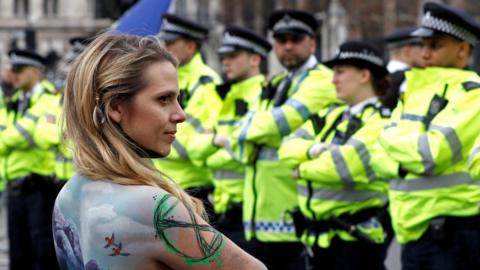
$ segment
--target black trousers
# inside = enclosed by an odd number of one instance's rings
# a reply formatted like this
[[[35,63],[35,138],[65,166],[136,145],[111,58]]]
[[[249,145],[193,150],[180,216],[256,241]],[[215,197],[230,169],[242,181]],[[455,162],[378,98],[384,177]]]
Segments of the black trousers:
[[[261,261],[266,265],[268,269],[275,270],[302,270],[306,269],[306,262],[305,247],[301,243],[295,242],[292,243],[288,242],[277,242],[279,243],[271,242],[262,242],[255,240],[249,241],[249,245],[251,249],[251,255],[255,257]],[[327,267],[322,269],[328,269]]]
[[[215,228],[227,237],[245,251],[251,255],[254,251],[254,246],[252,246],[252,243],[246,240],[243,226],[242,215],[242,207],[240,203],[239,205],[235,205],[222,215],[218,215],[218,219],[216,225],[215,223]]]
[[[310,261],[311,269],[348,270],[352,269],[359,270],[382,270],[386,269],[384,265],[384,255],[389,246],[386,244],[374,244],[361,241],[344,241],[336,237],[332,241],[331,245],[327,248],[314,247],[312,250],[314,255]]]
[[[480,269],[480,226],[479,228],[461,229],[452,229],[448,231],[448,238],[443,242],[439,242],[433,238],[429,230],[416,241],[403,245],[401,255],[402,269],[407,270],[467,270]]]
[[[52,230],[52,217],[53,207],[56,195],[56,189],[52,183],[45,182],[40,185],[26,187],[9,185],[8,190],[8,229],[10,253],[10,270],[28,270],[59,269],[58,266],[55,253]]]
[[[217,221],[217,216],[214,211],[213,202],[211,197],[213,192],[214,187],[212,186],[203,186],[201,187],[197,187],[187,188],[185,191],[190,195],[202,201],[205,209],[208,216],[208,220],[210,224],[215,225]]]

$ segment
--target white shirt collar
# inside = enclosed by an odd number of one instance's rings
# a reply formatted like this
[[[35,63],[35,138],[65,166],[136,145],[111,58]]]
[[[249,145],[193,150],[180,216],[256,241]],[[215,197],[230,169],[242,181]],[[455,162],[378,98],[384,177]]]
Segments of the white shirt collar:
[[[376,103],[378,100],[378,98],[376,97],[371,97],[351,107],[349,107],[348,111],[349,111],[351,115],[355,115],[361,112],[365,106]]]
[[[37,82],[37,84],[33,87],[31,91],[25,92],[24,93],[24,98],[29,98],[35,95],[35,94],[43,89],[43,86],[41,82]]]
[[[312,54],[303,65],[296,69],[289,71],[288,74],[289,75],[293,78],[302,74],[309,69],[315,67],[318,63],[318,61],[314,55]]]
[[[400,70],[404,70],[410,68],[410,66],[406,63],[396,60],[390,60],[387,65],[387,70],[391,73],[393,73]]]

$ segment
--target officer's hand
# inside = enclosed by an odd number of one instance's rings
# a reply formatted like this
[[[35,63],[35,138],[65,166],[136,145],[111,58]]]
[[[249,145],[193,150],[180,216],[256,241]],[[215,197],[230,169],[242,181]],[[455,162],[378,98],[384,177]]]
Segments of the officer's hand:
[[[299,168],[297,167],[295,168],[294,168],[291,175],[294,180],[298,179],[299,177],[300,179],[300,175]]]
[[[213,139],[213,144],[220,147],[226,147],[228,143],[228,137],[224,135],[220,134],[216,134]]]
[[[321,153],[328,149],[328,144],[322,143],[316,143],[309,148],[308,153],[309,157],[313,159],[314,158],[318,157]]]

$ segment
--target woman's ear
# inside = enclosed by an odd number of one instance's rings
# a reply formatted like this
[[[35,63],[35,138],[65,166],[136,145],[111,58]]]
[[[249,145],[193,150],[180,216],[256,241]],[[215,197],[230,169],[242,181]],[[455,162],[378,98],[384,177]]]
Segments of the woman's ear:
[[[108,116],[117,124],[121,122],[123,113],[125,109],[120,102],[112,102],[112,103],[109,110],[108,111]]]
[[[369,69],[364,68],[362,69],[361,70],[361,78],[360,82],[362,83],[366,83],[370,81],[371,77],[371,73]]]

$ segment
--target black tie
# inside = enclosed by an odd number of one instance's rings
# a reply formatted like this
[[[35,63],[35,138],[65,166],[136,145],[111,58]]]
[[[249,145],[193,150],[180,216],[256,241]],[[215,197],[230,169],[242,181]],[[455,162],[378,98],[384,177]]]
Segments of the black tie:
[[[289,89],[291,85],[292,81],[291,76],[289,75],[287,75],[277,90],[274,97],[274,107],[277,107],[283,105],[283,103],[287,100],[288,96]]]

